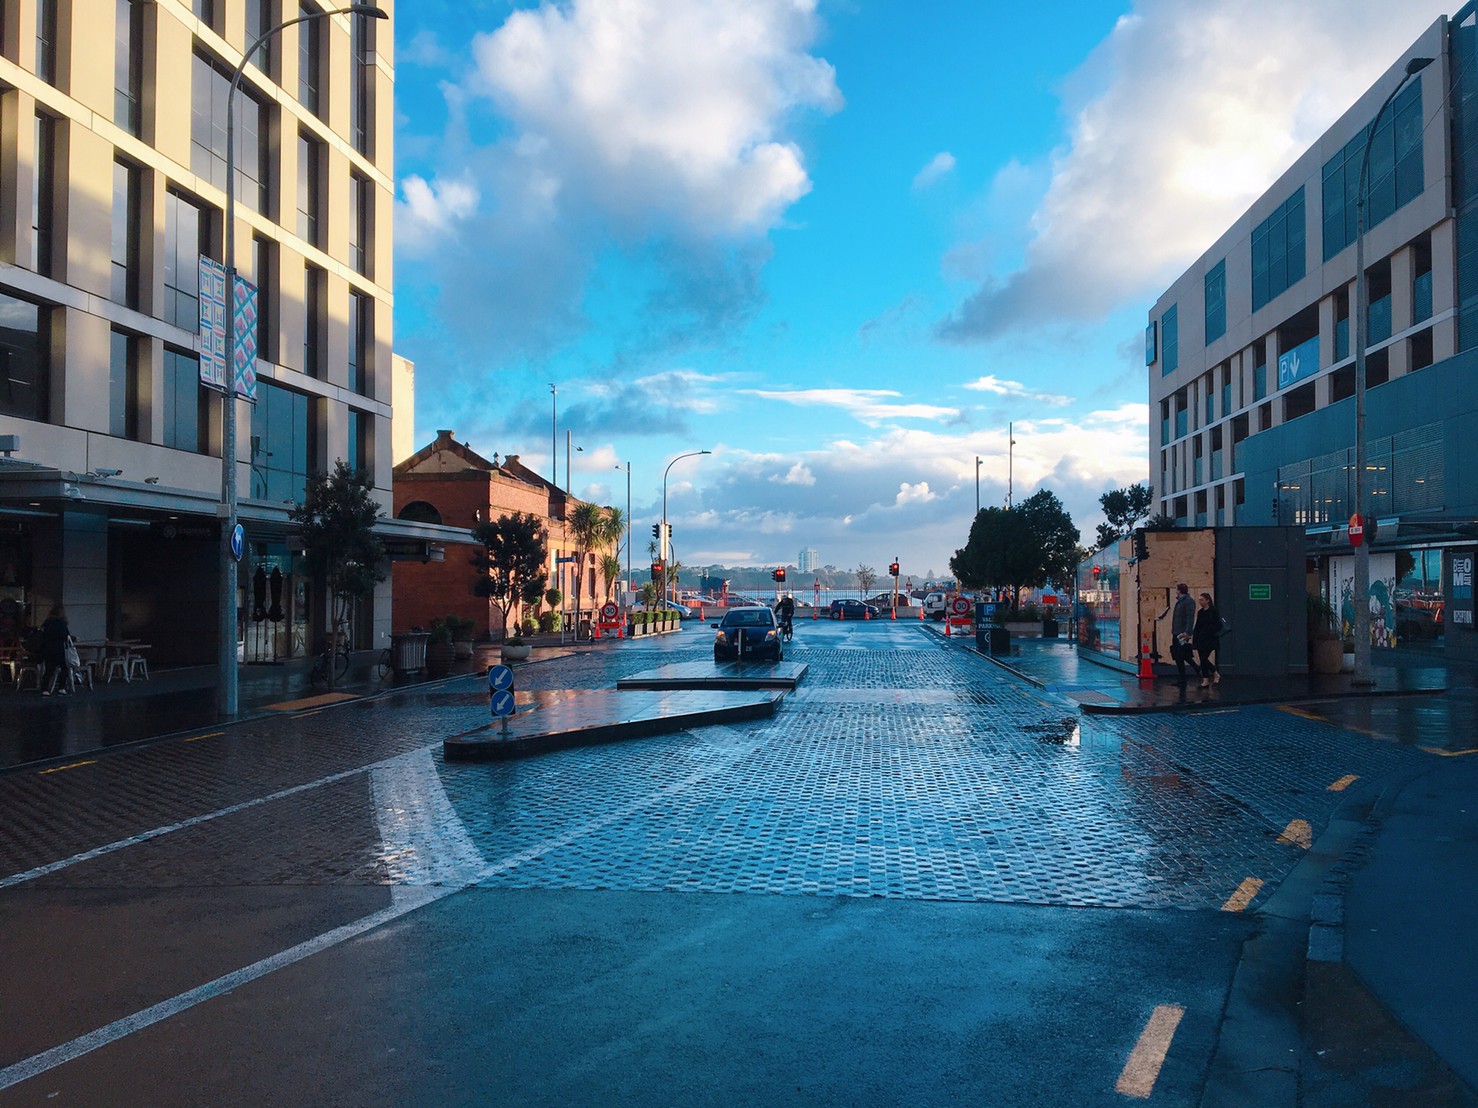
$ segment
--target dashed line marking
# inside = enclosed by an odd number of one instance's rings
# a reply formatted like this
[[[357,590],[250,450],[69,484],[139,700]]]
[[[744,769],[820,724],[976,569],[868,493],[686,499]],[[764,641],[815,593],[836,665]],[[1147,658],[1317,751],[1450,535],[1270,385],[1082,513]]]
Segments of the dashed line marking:
[[[1262,889],[1264,882],[1260,879],[1249,877],[1242,881],[1232,895],[1223,905],[1221,910],[1227,912],[1241,912],[1246,908]]]
[[[1422,746],[1418,748],[1427,753],[1443,757],[1460,757],[1474,754],[1478,754],[1478,749],[1473,749],[1457,751],[1445,750],[1440,748],[1429,746]]]
[[[1343,791],[1355,782],[1359,780],[1359,775],[1348,774],[1343,776],[1328,786],[1326,791],[1337,792]]]
[[[1130,1055],[1115,1086],[1116,1091],[1122,1095],[1139,1099],[1148,1099],[1152,1093],[1176,1030],[1185,1010],[1181,1005],[1160,1005],[1155,1008]]]
[[[1312,844],[1312,830],[1310,825],[1306,820],[1296,819],[1290,822],[1276,841],[1282,844],[1298,846],[1303,849],[1309,849]]]
[[[182,741],[187,742],[193,742],[216,737],[220,737],[226,733],[222,731],[218,731],[185,737]]]
[[[1320,714],[1297,708],[1290,705],[1278,705],[1277,710],[1302,718],[1312,720],[1319,722],[1329,722],[1328,718]]]
[[[38,771],[38,775],[46,775],[72,769],[78,768],[84,766],[96,764],[96,759],[90,759]]]

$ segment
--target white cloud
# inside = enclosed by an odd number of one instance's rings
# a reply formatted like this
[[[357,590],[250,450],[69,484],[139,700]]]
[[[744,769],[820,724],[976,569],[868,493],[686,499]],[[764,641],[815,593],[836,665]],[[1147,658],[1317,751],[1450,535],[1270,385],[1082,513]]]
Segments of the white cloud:
[[[1031,238],[1021,265],[1010,272],[993,274],[939,327],[943,337],[969,342],[1050,319],[1101,319],[1116,306],[1156,291],[1204,251],[1392,62],[1401,50],[1451,6],[1449,0],[1305,0],[1291,5],[1278,0],[1139,0],[1132,15],[1124,16],[1072,82],[1092,89],[1073,113],[1070,140],[1053,158],[1051,183],[1031,219]]]
[[[969,390],[988,392],[998,396],[1023,399],[1055,406],[1065,406],[1073,403],[1075,398],[1063,395],[1033,392],[1020,382],[997,378],[992,375],[985,375],[972,382],[966,383],[963,387]]]
[[[798,406],[832,407],[842,410],[860,422],[872,426],[897,419],[919,419],[928,420],[953,419],[959,413],[954,409],[919,403],[892,403],[889,399],[900,396],[899,392],[887,390],[836,389],[811,389],[807,390],[740,390],[746,395],[781,401]]]
[[[797,462],[782,476],[773,476],[769,479],[779,484],[811,486],[815,484],[816,479],[810,469],[803,462]]]
[[[764,232],[811,187],[799,147],[782,133],[788,117],[800,110],[836,111],[842,103],[831,65],[807,52],[818,32],[814,0],[753,0],[741,5],[722,0],[645,0],[641,3],[575,0],[512,13],[501,28],[473,40],[479,75],[472,90],[490,95],[522,135],[543,142],[537,169],[574,186],[580,197],[636,230],[670,219],[703,236]]]
[[[895,505],[900,506],[911,503],[927,503],[936,499],[935,495],[930,491],[929,484],[925,481],[914,484],[901,483],[894,501]]]
[[[912,184],[913,190],[922,190],[928,188],[953,170],[956,164],[956,158],[947,151],[942,151],[934,156],[914,177]]]
[[[429,182],[419,176],[410,175],[401,182],[402,199],[396,201],[396,225],[397,245],[414,252],[430,249],[455,231],[456,226],[475,214],[480,197],[477,188],[467,178],[444,180],[438,177]]]

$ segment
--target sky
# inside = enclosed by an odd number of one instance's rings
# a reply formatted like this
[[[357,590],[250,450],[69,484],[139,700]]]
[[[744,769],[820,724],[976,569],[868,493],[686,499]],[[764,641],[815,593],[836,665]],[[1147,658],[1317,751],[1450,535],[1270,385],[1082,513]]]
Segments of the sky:
[[[1092,546],[1103,491],[1149,479],[1144,327],[1154,300],[1455,0],[1060,0],[1050,5],[904,0],[404,0],[396,6],[395,351],[416,363],[416,448],[447,428],[483,456],[517,456],[579,497],[631,511],[637,565],[666,504],[676,558],[688,567],[794,565],[802,548],[842,570],[900,560],[904,577],[945,574],[977,510],[1050,489]]]

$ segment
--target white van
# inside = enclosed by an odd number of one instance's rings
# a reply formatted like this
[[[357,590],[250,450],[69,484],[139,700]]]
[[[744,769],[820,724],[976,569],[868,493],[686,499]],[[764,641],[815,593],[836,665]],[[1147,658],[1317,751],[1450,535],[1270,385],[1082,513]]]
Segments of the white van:
[[[935,591],[927,594],[923,601],[923,613],[926,618],[943,621],[947,613],[951,594],[941,591]]]

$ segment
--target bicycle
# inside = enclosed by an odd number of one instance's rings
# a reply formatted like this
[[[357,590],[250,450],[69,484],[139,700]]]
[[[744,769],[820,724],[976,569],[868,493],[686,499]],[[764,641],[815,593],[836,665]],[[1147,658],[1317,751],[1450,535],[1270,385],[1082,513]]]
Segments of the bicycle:
[[[332,663],[330,659],[330,648],[327,639],[316,656],[314,665],[310,673],[310,684],[316,689],[329,687],[330,664],[332,664],[335,684],[348,673],[350,658],[350,651],[346,635],[341,634],[335,636],[336,642],[332,649]]]
[[[383,682],[396,674],[396,670],[393,647],[386,647],[379,656],[377,669],[379,680]]]
[[[780,617],[780,632],[782,640],[787,643],[791,642],[793,638],[793,617]]]

